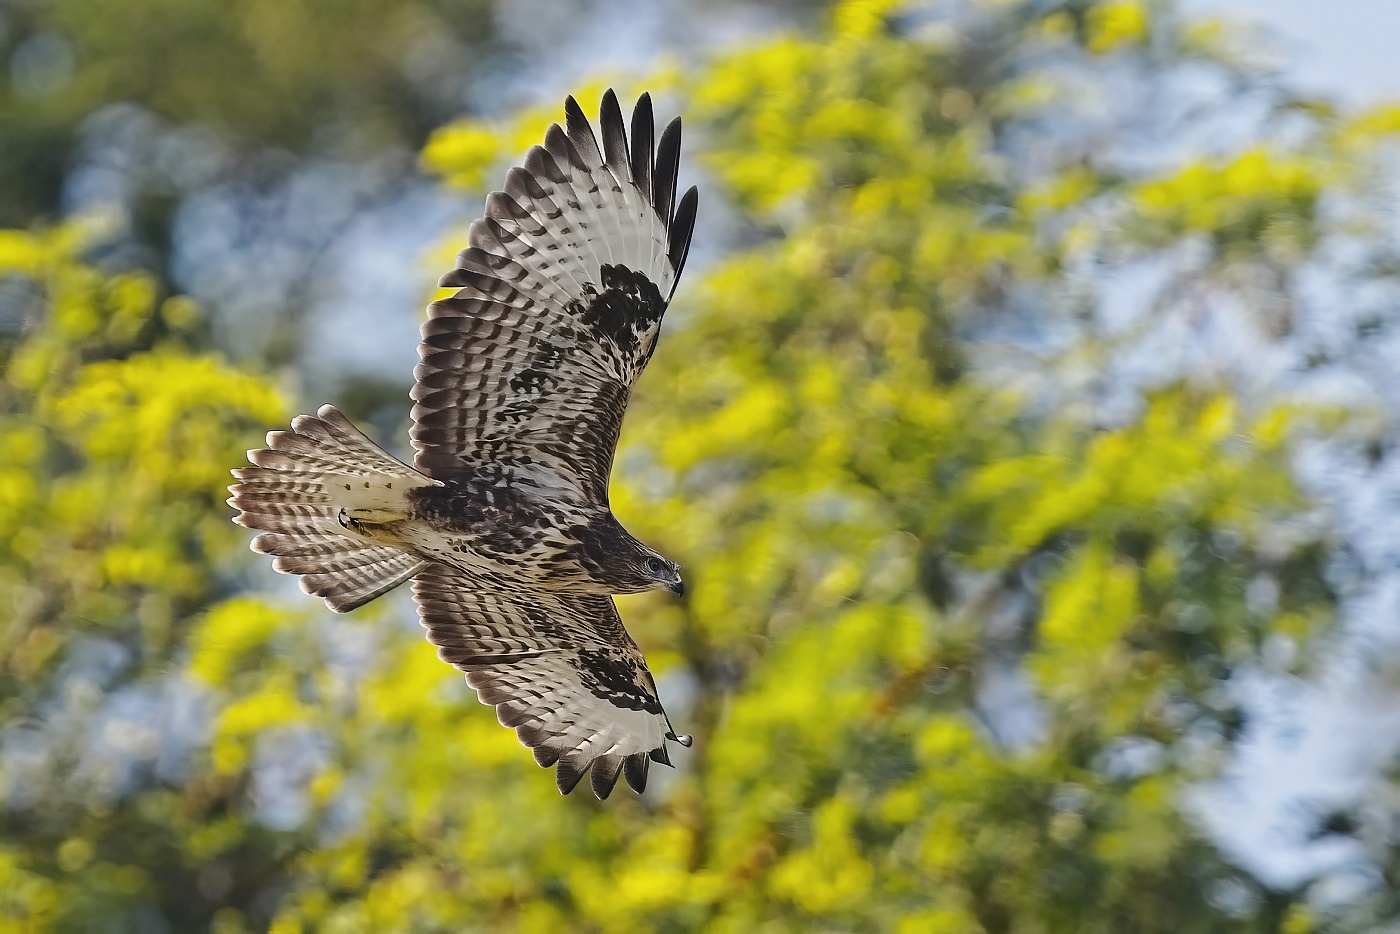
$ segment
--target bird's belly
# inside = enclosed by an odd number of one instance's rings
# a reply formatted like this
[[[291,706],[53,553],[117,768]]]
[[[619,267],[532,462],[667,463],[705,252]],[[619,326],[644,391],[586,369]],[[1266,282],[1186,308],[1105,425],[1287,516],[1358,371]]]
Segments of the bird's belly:
[[[587,521],[576,509],[542,500],[509,486],[463,486],[459,484],[414,491],[410,518],[400,533],[403,543],[425,558],[461,569],[546,590],[574,588],[591,580],[580,562],[579,544],[571,530]]]
[[[494,536],[444,530],[428,527],[420,527],[413,529],[409,538],[414,550],[426,558],[456,567],[467,572],[473,572],[539,586],[561,578],[559,550],[540,541],[533,542],[516,539],[496,541]]]

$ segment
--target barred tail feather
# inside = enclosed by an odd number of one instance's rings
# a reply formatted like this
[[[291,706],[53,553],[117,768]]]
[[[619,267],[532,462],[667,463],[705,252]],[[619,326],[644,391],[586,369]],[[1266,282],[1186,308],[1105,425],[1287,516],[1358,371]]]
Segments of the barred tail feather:
[[[230,486],[229,504],[242,512],[233,521],[261,533],[253,539],[252,550],[274,556],[273,566],[278,572],[299,575],[303,591],[322,598],[335,612],[347,612],[365,604],[419,573],[428,563],[413,553],[357,535],[340,523],[343,510],[381,522],[394,518],[394,507],[410,489],[436,483],[383,451],[355,428],[341,412],[329,405],[320,407],[316,416],[300,416],[292,421],[292,430],[268,433],[268,448],[247,452],[253,466],[232,471],[239,482]]]

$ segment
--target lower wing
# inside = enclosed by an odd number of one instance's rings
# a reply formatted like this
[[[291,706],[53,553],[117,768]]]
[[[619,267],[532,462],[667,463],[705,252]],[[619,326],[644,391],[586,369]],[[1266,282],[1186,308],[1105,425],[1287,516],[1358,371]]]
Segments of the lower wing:
[[[690,738],[677,736],[671,729],[642,654],[625,630],[610,595],[539,591],[434,563],[413,580],[413,592],[428,639],[439,647],[439,657],[462,670],[483,703],[495,706],[501,724],[513,728],[541,766],[557,765],[557,785],[567,795],[591,767],[592,790],[601,800],[609,795],[621,772],[635,792],[644,791],[650,760],[669,765],[667,739],[689,746]]]

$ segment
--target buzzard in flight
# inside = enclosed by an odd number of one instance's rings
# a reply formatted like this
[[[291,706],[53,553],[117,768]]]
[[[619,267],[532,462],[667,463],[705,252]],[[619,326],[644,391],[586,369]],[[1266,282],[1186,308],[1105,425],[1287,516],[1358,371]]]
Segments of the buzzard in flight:
[[[671,121],[655,144],[651,98],[643,94],[632,113],[630,138],[615,94],[606,92],[600,112],[601,144],[574,98],[566,100],[566,129],[554,124],[486,202],[485,215],[470,226],[469,244],[439,284],[459,290],[427,309],[412,393],[412,468],[384,452],[329,404],[267,435],[268,448],[248,452],[253,466],[236,469],[230,502],[241,525],[259,531],[251,546],[336,611],[348,612],[409,580],[428,638],[530,749],[541,766],[556,764],[560,792],[569,793],[590,767],[593,792],[605,799],[621,772],[635,792],[644,790],[650,760],[669,764],[666,742],[691,743],[673,732],[641,653],[623,626],[611,595],[657,589],[684,590],[678,566],[628,533],[609,510],[608,481],[624,411],[634,384],[654,351],[661,320],[686,260],[696,214],[696,188],[676,200],[681,120]]]

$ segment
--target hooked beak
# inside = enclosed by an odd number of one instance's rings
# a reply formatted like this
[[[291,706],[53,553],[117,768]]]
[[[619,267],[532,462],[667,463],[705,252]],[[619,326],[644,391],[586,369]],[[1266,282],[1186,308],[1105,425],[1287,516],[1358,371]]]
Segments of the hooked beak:
[[[685,591],[685,586],[683,581],[678,576],[676,580],[667,587],[675,594],[679,596],[683,596]]]

